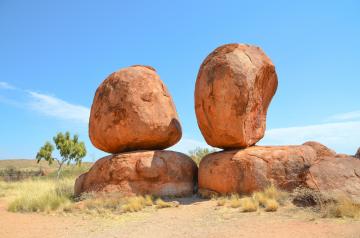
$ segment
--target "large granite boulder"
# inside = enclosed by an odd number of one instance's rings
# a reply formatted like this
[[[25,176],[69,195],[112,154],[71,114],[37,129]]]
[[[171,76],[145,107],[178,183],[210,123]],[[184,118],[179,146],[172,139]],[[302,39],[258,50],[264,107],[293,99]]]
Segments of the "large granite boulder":
[[[198,179],[199,185],[199,189],[222,194],[229,194],[234,193],[247,194],[264,189],[272,183],[281,189],[289,191],[299,186],[304,184],[304,180],[309,168],[317,158],[316,153],[310,146],[255,146],[240,150],[223,151],[210,154],[204,157],[201,161],[199,167],[199,175]]]
[[[360,146],[359,149],[358,149],[356,154],[355,155],[356,158],[360,159]]]
[[[228,194],[235,193],[246,194],[250,194],[256,191],[262,190],[272,183],[282,190],[291,191],[298,187],[306,187],[317,191],[321,193],[335,197],[344,196],[349,197],[355,201],[360,203],[360,160],[348,155],[341,155],[337,154],[332,150],[317,142],[308,142],[298,146],[255,146],[240,150],[223,151],[207,155],[201,162],[199,168],[199,184],[200,192],[207,194],[211,193]]]
[[[175,144],[180,140],[182,133],[180,124],[174,103],[169,92],[157,73],[151,66],[134,66],[122,69],[110,75],[98,88],[95,95],[91,109],[89,124],[89,136],[94,146],[101,150],[112,153],[117,153],[136,150],[148,150],[165,149]]]
[[[197,177],[197,167],[191,158],[179,152],[167,151],[136,151],[107,156],[97,161],[87,173],[83,174],[76,180],[75,187],[75,194],[79,195],[84,192],[118,192],[124,195],[142,195],[149,194],[159,196],[183,196],[193,194]]]
[[[310,188],[332,196],[345,196],[349,197],[354,201],[360,203],[360,160],[350,156],[346,158],[340,157],[325,157],[319,160],[319,162],[315,163],[310,167],[308,172],[305,178],[306,186]]]
[[[257,142],[264,136],[266,124],[266,116],[269,104],[276,91],[278,83],[275,68],[269,57],[258,47],[244,44],[228,44],[219,47],[209,54],[202,64],[197,77],[195,89],[195,108],[198,124],[203,135],[207,143],[212,146],[227,149],[242,148],[254,145]]]

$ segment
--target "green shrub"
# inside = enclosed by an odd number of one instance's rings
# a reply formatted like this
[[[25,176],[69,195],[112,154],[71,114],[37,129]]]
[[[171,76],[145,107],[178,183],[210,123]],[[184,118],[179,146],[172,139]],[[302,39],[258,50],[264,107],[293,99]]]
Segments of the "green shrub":
[[[190,151],[189,152],[188,154],[197,165],[199,165],[202,158],[206,156],[206,155],[217,151],[215,149],[201,148],[199,147],[195,149]]]

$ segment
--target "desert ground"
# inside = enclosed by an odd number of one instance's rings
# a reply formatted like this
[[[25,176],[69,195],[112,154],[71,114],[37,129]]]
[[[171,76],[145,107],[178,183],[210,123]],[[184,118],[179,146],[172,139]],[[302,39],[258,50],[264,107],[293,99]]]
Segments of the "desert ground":
[[[141,237],[155,238],[170,237],[175,238],[180,237],[282,237],[289,237],[294,238],[310,237],[323,238],[334,237],[355,238],[360,237],[360,221],[349,219],[329,219],[319,218],[316,213],[290,206],[281,208],[277,212],[271,213],[264,212],[242,213],[237,209],[217,206],[216,201],[196,198],[179,199],[179,207],[156,209],[151,208],[135,213],[127,213],[116,217],[108,218],[85,215],[32,213],[28,214],[7,212],[6,207],[6,201],[0,200],[0,237],[25,238],[46,237],[50,238],[81,237],[95,238],[110,237],[116,238]]]

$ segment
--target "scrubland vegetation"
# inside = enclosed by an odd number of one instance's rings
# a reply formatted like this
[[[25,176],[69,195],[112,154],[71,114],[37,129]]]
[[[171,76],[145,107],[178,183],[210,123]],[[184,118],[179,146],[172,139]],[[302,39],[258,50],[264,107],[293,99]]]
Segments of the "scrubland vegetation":
[[[20,181],[13,181],[7,182],[0,179],[0,198],[5,200],[8,205],[7,209],[11,212],[48,212],[75,213],[104,216],[117,215],[129,212],[137,212],[149,207],[149,208],[158,209],[178,206],[178,202],[166,201],[160,198],[156,198],[149,195],[143,196],[125,197],[117,193],[107,194],[100,194],[90,193],[84,194],[80,197],[74,197],[74,184],[76,177],[88,170],[91,164],[85,164],[81,166],[65,166],[59,180],[57,178],[57,173],[54,168],[47,176],[35,177],[30,178]]]
[[[218,196],[220,197],[213,196],[212,200],[215,200],[218,207],[226,206],[230,208],[239,209],[240,212],[254,212],[262,210],[266,212],[276,212],[279,208],[288,206],[293,203],[297,205],[297,206],[309,208],[310,211],[320,215],[323,218],[347,218],[360,219],[360,204],[356,203],[349,198],[345,197],[334,197],[327,194],[321,194],[306,188],[302,188],[296,189],[293,193],[289,193],[278,190],[273,184],[263,191],[256,192],[250,196],[240,196],[236,194],[233,194],[229,196]]]
[[[236,194],[230,196],[224,197],[215,197],[218,206],[223,206],[228,205],[232,208],[241,208],[241,212],[254,212],[259,209],[263,209],[267,212],[272,212],[277,211],[280,205],[278,204],[284,205],[288,198],[289,194],[285,192],[278,190],[275,186],[271,185],[263,191],[254,193],[252,196],[246,196],[242,197]]]
[[[85,164],[79,167],[77,166],[66,166],[59,180],[56,179],[57,175],[55,170],[51,171],[45,176],[29,178],[21,181],[16,181],[10,182],[0,181],[0,199],[5,200],[8,206],[7,209],[12,212],[54,212],[78,214],[86,214],[106,217],[120,215],[125,213],[142,211],[143,209],[154,210],[164,208],[171,208],[179,206],[178,202],[171,199],[165,199],[148,196],[125,197],[117,193],[109,194],[84,194],[80,197],[74,197],[73,192],[74,182],[77,176],[89,169],[92,164]],[[249,196],[242,196],[235,194],[227,196],[213,196],[212,200],[218,208],[225,207],[232,209],[236,209],[240,212],[275,212],[284,207],[294,204],[300,207],[306,207],[320,216],[326,218],[347,218],[360,219],[360,205],[345,197],[334,198],[328,195],[318,193],[306,188],[301,188],[297,189],[291,194],[278,190],[275,186],[271,185],[263,191],[256,192]]]

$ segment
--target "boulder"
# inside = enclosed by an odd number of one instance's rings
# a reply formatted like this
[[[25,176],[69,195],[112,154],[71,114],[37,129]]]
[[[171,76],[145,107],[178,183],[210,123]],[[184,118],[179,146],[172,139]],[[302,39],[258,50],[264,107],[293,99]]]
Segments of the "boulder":
[[[317,158],[330,157],[335,157],[337,155],[336,152],[325,146],[318,142],[312,141],[310,141],[305,143],[302,145],[306,145],[312,147],[316,152]]]
[[[356,158],[360,159],[360,146],[359,149],[358,149],[356,154],[355,155]]]
[[[356,202],[360,203],[360,160],[350,156],[346,158],[332,157],[324,157],[318,162],[314,164],[310,167],[308,172],[306,176],[306,186],[310,188],[318,191],[322,193],[328,194],[332,196],[345,196],[349,197]]]
[[[204,157],[201,161],[199,167],[199,175],[198,180],[200,192],[214,192],[222,194],[229,194],[234,193],[247,194],[264,189],[272,183],[281,189],[289,191],[304,184],[305,178],[310,167],[317,160],[316,151],[309,146],[304,145],[300,146],[255,146],[240,150],[223,151],[210,154]]]
[[[136,150],[154,150],[167,148],[177,143],[181,139],[182,132],[176,109],[170,94],[159,76],[153,68],[149,66],[141,66],[138,65],[122,69],[110,75],[98,88],[95,95],[91,109],[89,124],[89,136],[94,146],[101,150],[111,153],[117,153]]]
[[[276,91],[278,83],[275,68],[269,57],[258,47],[244,44],[228,44],[219,47],[209,54],[202,64],[199,70],[196,82],[195,91],[195,108],[198,124],[203,135],[207,143],[212,146],[225,149],[244,148],[253,145],[261,139],[264,135],[266,124],[266,116],[269,104]]]
[[[87,173],[81,175],[75,182],[75,194],[79,195],[84,192],[119,192],[125,195],[142,195],[149,194],[159,196],[183,196],[193,194],[197,177],[197,167],[191,158],[181,153],[170,151],[136,151],[107,156],[98,160]]]

